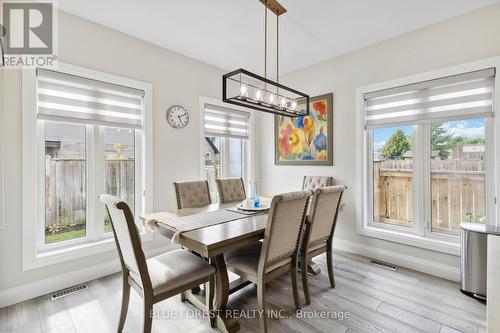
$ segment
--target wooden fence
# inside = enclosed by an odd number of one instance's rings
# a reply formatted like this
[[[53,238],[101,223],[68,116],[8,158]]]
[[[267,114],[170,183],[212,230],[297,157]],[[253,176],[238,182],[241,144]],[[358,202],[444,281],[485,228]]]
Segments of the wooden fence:
[[[53,158],[47,157],[46,162],[46,191],[45,214],[46,214],[45,225],[59,224],[63,225],[84,223],[86,218],[86,189],[87,185],[85,160],[81,159],[73,159]],[[124,159],[105,160],[105,193],[115,195],[123,199],[132,207],[134,207],[134,181],[135,179],[134,160]]]
[[[485,161],[433,160],[431,164],[431,186],[432,190],[431,205],[433,231],[457,234],[461,222],[484,222],[485,210]],[[413,207],[413,184],[412,173],[413,169],[412,160],[404,160],[400,161],[374,161],[374,220],[404,226],[412,225]]]

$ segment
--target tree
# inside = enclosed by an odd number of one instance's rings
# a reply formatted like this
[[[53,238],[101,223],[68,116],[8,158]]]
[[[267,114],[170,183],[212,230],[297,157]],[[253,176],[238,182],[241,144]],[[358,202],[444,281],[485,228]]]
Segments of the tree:
[[[381,156],[387,159],[400,159],[407,151],[411,150],[411,144],[409,139],[400,128],[393,133],[383,147],[380,152]]]
[[[484,139],[482,138],[466,138],[459,136],[455,137],[453,137],[449,142],[449,146],[450,148],[456,145],[465,144],[479,144],[484,143]]]
[[[431,147],[432,151],[438,151],[441,158],[446,158],[448,155],[448,150],[451,145],[452,135],[448,133],[446,129],[444,128],[442,124],[432,123],[431,126]]]

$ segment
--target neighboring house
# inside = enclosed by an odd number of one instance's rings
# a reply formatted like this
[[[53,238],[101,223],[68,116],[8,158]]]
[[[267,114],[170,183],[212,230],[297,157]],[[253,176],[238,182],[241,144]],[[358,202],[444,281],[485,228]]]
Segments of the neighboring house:
[[[460,144],[455,146],[451,149],[451,153],[452,159],[468,160],[484,160],[485,156],[485,146],[482,142],[478,144]]]

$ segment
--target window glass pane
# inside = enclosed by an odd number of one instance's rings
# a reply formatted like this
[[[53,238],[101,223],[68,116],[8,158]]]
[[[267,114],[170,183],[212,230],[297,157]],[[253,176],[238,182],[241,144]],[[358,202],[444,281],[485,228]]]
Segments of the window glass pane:
[[[244,177],[245,167],[245,155],[244,151],[245,139],[221,137],[206,137],[202,148],[203,150],[205,161],[204,170],[205,176],[209,183],[211,197],[213,202],[218,202],[218,193],[215,181],[218,178],[235,178]]]
[[[104,132],[105,174],[105,189],[106,193],[116,196],[128,204],[133,213],[135,213],[135,130],[131,129],[125,129],[110,127],[105,127]],[[109,216],[106,210],[104,219],[105,223],[105,232],[111,232],[111,225]]]
[[[204,155],[204,169],[205,179],[207,179],[209,186],[211,198],[213,202],[218,202],[218,193],[216,184],[215,179],[221,178],[221,140],[224,138],[218,137],[206,137],[202,147]]]
[[[86,144],[85,125],[58,122],[46,121],[45,126],[45,243],[47,244],[84,237],[86,232]]]
[[[227,138],[227,145],[226,149],[228,150],[227,164],[226,173],[224,176],[226,178],[243,178],[244,172],[244,148],[243,150],[244,141],[243,139],[235,138]]]
[[[382,128],[373,129],[373,221],[388,224],[409,227],[413,226],[413,177],[412,173],[413,169],[412,136],[412,126],[398,126],[400,127]]]
[[[458,235],[460,223],[464,222],[485,223],[486,204],[485,199],[485,119],[473,119],[472,120],[454,121],[431,124],[431,151],[432,231],[447,234]]]

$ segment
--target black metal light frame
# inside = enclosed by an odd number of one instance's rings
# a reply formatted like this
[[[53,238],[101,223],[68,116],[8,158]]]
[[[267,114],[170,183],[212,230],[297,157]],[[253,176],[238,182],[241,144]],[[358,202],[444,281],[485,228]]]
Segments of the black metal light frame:
[[[262,82],[265,87],[267,85],[275,88],[292,93],[299,96],[296,100],[297,104],[305,103],[306,114],[310,114],[309,105],[310,96],[306,94],[256,74],[241,68],[234,71],[224,74],[222,78],[222,94],[223,92],[222,100],[224,102],[244,107],[277,115],[289,117],[296,117],[300,115],[300,111],[297,111],[270,104],[262,101],[258,101],[238,95],[239,96],[227,97],[227,81],[231,79],[234,75],[242,74],[246,75]],[[271,93],[271,90],[265,89],[263,90]]]

